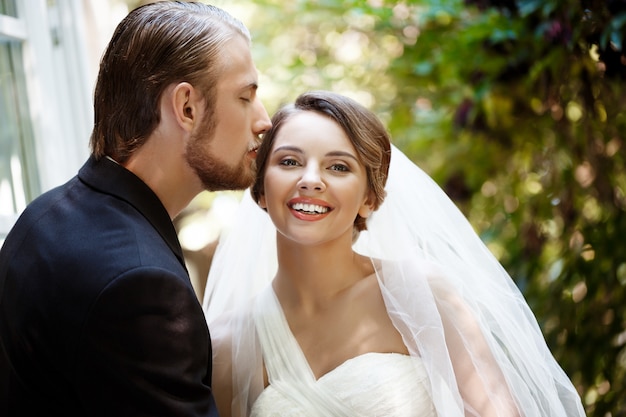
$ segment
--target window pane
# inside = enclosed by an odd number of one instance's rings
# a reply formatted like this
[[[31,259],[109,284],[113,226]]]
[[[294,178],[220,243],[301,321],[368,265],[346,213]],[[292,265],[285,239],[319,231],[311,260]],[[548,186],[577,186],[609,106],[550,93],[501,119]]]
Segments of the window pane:
[[[26,203],[34,197],[38,189],[32,138],[32,132],[26,102],[26,91],[21,68],[21,44],[13,42],[0,42],[0,216],[13,217],[24,209]],[[0,237],[6,231],[0,230]]]
[[[0,0],[0,14],[9,15],[7,16],[17,17],[15,4],[15,0]]]

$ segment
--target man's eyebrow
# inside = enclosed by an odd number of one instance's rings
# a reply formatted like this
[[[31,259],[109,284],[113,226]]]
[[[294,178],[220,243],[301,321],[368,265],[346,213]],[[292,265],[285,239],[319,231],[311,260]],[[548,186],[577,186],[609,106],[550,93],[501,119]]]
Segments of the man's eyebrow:
[[[242,91],[251,89],[255,91],[258,89],[258,82],[257,84],[256,80],[245,85],[241,88]]]

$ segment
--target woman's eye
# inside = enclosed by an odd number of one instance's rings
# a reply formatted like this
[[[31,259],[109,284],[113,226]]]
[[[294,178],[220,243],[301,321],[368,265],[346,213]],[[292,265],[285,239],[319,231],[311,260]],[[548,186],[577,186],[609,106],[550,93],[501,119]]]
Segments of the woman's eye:
[[[331,165],[330,169],[334,171],[345,172],[349,172],[350,170],[348,166],[344,164],[334,164],[332,165]]]
[[[287,158],[288,159],[283,159],[280,161],[280,165],[287,166],[297,166],[298,164],[298,162],[297,161],[293,159]]]
[[[252,101],[250,100],[252,99],[244,97],[240,97],[241,101],[242,99],[243,101],[248,103]]]

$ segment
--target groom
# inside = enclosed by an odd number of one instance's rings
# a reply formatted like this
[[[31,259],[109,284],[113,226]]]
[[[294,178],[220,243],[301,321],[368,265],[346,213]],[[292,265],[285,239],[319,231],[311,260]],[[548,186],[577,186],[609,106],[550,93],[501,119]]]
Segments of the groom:
[[[32,202],[10,232],[0,252],[0,416],[217,416],[211,389],[211,346],[206,322],[187,273],[172,219],[202,190],[243,189],[250,185],[254,176],[252,165],[261,134],[270,127],[268,114],[256,95],[257,72],[251,58],[249,33],[241,23],[220,9],[202,3],[158,2],[135,9],[118,26],[101,62],[94,98],[95,121],[91,141],[91,155],[76,177]]]

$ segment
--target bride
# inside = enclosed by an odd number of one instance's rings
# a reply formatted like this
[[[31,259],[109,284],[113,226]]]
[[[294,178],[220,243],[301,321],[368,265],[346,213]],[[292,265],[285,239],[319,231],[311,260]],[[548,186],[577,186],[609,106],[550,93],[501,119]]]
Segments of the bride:
[[[204,306],[213,339],[213,389],[221,416],[585,416],[578,394],[549,351],[532,312],[506,272],[485,247],[461,213],[432,180],[390,143],[387,132],[373,113],[347,97],[328,92],[310,92],[278,111],[257,155],[258,175],[250,195],[244,195],[235,229],[221,240],[208,278]]]

